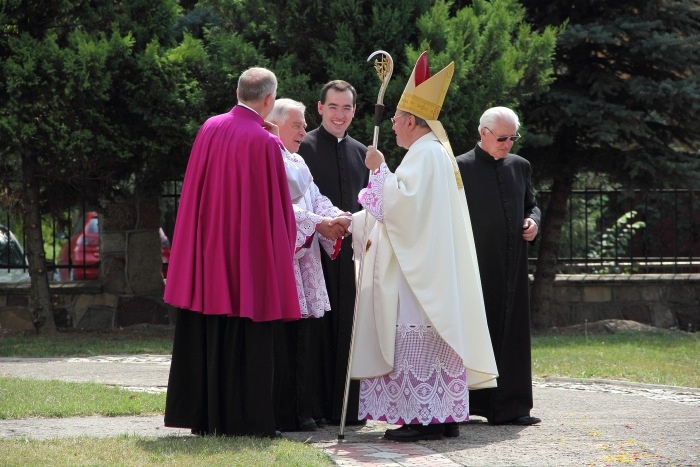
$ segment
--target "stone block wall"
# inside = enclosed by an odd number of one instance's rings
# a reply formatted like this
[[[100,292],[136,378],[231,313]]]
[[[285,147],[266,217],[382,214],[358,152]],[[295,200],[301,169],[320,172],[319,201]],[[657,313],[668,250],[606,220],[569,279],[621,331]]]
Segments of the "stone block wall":
[[[658,327],[697,331],[700,326],[700,274],[658,275],[558,275],[554,283],[553,326],[560,327],[608,319],[619,319],[630,320]],[[55,308],[55,319],[58,326],[80,329],[112,329],[137,324],[174,324],[174,309],[162,301],[162,292],[141,295],[118,293],[102,285],[100,281],[51,284],[53,304]],[[33,325],[29,304],[30,298],[28,283],[16,284],[0,284],[0,336],[3,330],[33,330]]]
[[[165,325],[174,324],[174,309],[164,303],[161,295],[135,296],[107,292],[98,281],[86,282],[52,283],[51,288],[55,322],[59,328],[71,328],[87,330],[110,330],[132,325],[145,323]],[[34,331],[33,318],[31,313],[29,283],[21,284],[0,284],[0,335],[5,331]]]
[[[646,274],[620,275],[558,275],[555,280],[552,310],[555,320],[554,326],[565,326],[608,319],[625,319],[663,328],[676,328],[686,331],[700,328],[700,274]]]
[[[160,216],[157,200],[145,200],[137,202],[108,204],[100,215],[100,272],[98,281],[54,282],[50,284],[54,318],[57,327],[92,330],[110,329],[137,324],[173,324],[174,310],[163,302],[164,282],[162,271],[161,241],[158,229]],[[0,284],[0,336],[4,329],[13,330],[34,330],[29,282],[22,283]]]

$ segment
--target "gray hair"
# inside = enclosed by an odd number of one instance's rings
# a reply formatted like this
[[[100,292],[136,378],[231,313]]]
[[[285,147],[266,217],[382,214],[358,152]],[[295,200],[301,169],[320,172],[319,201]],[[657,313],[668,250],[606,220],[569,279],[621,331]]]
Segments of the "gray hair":
[[[425,128],[429,128],[429,126],[426,120],[412,113],[398,109],[404,113],[401,115],[409,115],[414,117],[416,126],[419,127]]]
[[[274,106],[267,118],[267,120],[282,125],[287,119],[289,111],[295,109],[300,110],[303,116],[306,106],[302,103],[288,98],[280,98],[275,101]]]
[[[426,120],[415,115],[416,114],[410,114],[414,116],[416,124],[416,126],[424,128],[429,128],[429,126]]]
[[[480,134],[482,128],[494,126],[497,122],[502,121],[515,125],[516,133],[520,125],[518,116],[514,111],[506,107],[493,107],[486,110],[482,115],[480,119],[478,130]]]
[[[257,67],[246,69],[240,76],[238,82],[237,95],[239,100],[245,102],[259,102],[268,95],[276,96],[277,86],[277,79],[273,72],[265,68]]]

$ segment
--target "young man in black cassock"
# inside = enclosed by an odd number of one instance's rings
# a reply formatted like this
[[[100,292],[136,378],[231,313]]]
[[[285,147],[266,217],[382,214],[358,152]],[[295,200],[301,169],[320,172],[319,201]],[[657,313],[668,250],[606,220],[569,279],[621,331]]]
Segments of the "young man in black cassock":
[[[527,245],[536,238],[541,214],[531,187],[531,166],[527,160],[509,152],[518,137],[519,119],[512,110],[504,107],[495,107],[485,111],[480,120],[479,131],[481,139],[474,149],[456,158],[463,180],[474,236],[489,330],[499,372],[498,387],[470,392],[470,414],[485,417],[492,424],[532,425],[541,422],[539,418],[529,415],[533,405],[531,364],[528,260]]]
[[[307,320],[302,326],[308,326],[309,358],[307,371],[311,376],[306,386],[312,396],[304,399],[316,401],[312,406],[307,408],[307,414],[317,421],[324,419],[333,424],[338,424],[341,418],[353,324],[355,293],[355,276],[351,237],[347,237],[336,260],[332,261],[327,255],[322,255],[322,263],[331,309],[323,318]],[[364,163],[367,147],[347,134],[347,130],[355,114],[357,93],[353,86],[343,80],[334,80],[326,84],[321,91],[321,99],[318,103],[318,110],[322,117],[322,123],[317,129],[310,131],[304,139],[298,152],[306,162],[321,193],[328,197],[334,205],[344,211],[355,213],[362,208],[357,201],[359,191],[368,184],[369,173]],[[350,425],[364,422],[358,421],[359,381],[351,381],[346,418],[346,424]]]

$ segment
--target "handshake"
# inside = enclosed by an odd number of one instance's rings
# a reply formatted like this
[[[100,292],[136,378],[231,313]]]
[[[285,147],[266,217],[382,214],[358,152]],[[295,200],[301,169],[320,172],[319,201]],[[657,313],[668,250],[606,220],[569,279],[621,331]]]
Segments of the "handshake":
[[[316,232],[332,241],[334,241],[340,238],[344,238],[350,234],[350,227],[352,218],[350,212],[345,212],[334,218],[326,217],[321,222],[316,225]]]

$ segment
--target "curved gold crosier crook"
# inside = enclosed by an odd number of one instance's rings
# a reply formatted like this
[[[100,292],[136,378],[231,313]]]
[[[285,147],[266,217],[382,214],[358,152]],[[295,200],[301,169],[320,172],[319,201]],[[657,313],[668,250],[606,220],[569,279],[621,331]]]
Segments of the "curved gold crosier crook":
[[[377,50],[368,57],[367,61],[370,61],[375,55],[381,54],[381,59],[375,60],[373,64],[379,78],[382,82],[378,95],[377,103],[375,104],[374,125],[373,146],[377,149],[379,130],[384,109],[383,98],[393,71],[393,60],[388,52],[381,50]],[[362,286],[362,281],[364,258],[364,253],[359,260],[359,268],[356,280],[356,287],[355,306],[353,314],[353,322],[351,334],[350,347],[346,377],[345,387],[338,438],[340,440],[344,440],[344,432],[346,419],[350,385],[355,333],[357,310],[359,294]],[[364,234],[364,238],[368,238],[367,229],[367,216],[365,216]],[[368,241],[365,254],[371,243]]]
[[[381,59],[374,59],[374,67],[378,77],[382,82],[378,95],[377,103],[375,104],[374,123],[373,146],[377,148],[379,129],[381,122],[384,109],[383,101],[385,92],[393,72],[393,60],[388,52],[381,50],[377,50],[368,57],[367,62],[377,55],[381,55]]]

